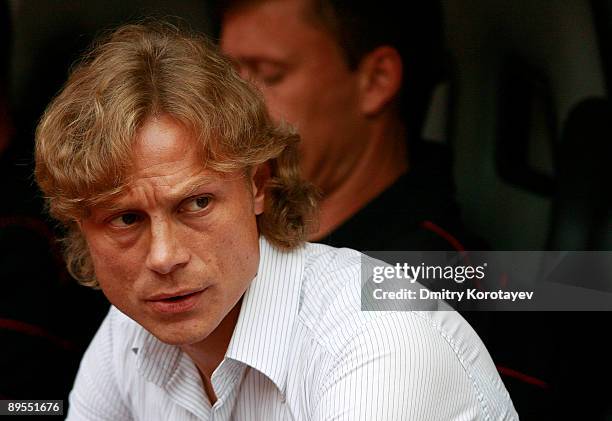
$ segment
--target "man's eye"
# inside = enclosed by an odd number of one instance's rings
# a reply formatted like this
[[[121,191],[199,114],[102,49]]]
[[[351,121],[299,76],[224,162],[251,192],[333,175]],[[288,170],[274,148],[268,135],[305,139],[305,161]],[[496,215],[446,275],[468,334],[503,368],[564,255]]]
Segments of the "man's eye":
[[[130,226],[134,224],[140,220],[140,216],[134,213],[125,213],[114,218],[110,221],[110,225],[114,227],[120,228],[124,228]]]
[[[283,80],[284,76],[284,72],[275,72],[277,73],[263,74],[259,75],[258,79],[265,85],[267,86],[271,86],[275,85],[279,83]]]
[[[287,73],[286,67],[277,63],[263,61],[253,65],[250,71],[255,80],[261,84],[265,86],[272,86],[278,84],[283,81]]]
[[[203,210],[208,207],[211,200],[210,196],[199,196],[189,200],[185,202],[181,208],[181,211],[188,212],[197,212]]]

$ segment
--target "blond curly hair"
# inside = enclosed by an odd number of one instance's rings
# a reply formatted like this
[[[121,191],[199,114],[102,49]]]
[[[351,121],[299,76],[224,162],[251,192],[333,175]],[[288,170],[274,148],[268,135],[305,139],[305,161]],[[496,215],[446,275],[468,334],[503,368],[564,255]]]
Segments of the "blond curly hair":
[[[167,23],[151,21],[123,26],[100,39],[73,69],[64,87],[48,106],[36,130],[36,179],[45,196],[50,214],[66,227],[65,256],[69,272],[82,284],[98,287],[86,242],[76,222],[86,217],[91,208],[120,194],[125,190],[136,133],[148,118],[168,114],[182,123],[192,134],[204,167],[221,172],[248,170],[265,162],[270,162],[272,176],[266,187],[265,212],[257,217],[258,230],[272,243],[282,248],[294,248],[304,241],[315,220],[316,196],[312,187],[300,178],[297,153],[299,136],[288,127],[274,124],[270,119],[260,94],[253,86],[239,77],[228,60],[221,56],[214,45],[202,36]]]

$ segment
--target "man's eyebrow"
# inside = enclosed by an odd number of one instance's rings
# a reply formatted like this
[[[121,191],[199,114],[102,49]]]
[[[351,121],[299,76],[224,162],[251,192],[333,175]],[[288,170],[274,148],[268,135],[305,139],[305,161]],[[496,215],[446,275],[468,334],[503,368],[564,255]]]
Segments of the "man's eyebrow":
[[[246,55],[238,56],[234,59],[234,63],[238,65],[252,66],[253,67],[259,64],[264,63],[281,68],[287,67],[287,60],[282,58],[276,58],[268,56],[256,54],[250,54]]]
[[[193,180],[185,184],[181,189],[176,191],[171,194],[171,197],[176,200],[181,200],[184,198],[191,196],[195,193],[200,189],[209,186],[222,180],[221,178],[202,177]]]
[[[168,195],[168,200],[172,202],[179,202],[195,194],[199,190],[222,181],[223,179],[219,177],[213,177],[207,176],[205,177],[199,177],[184,184]],[[129,209],[135,206],[133,200],[131,197],[126,189],[126,195],[122,196],[115,200],[111,198],[100,202],[97,207],[103,208],[106,211],[117,211]]]

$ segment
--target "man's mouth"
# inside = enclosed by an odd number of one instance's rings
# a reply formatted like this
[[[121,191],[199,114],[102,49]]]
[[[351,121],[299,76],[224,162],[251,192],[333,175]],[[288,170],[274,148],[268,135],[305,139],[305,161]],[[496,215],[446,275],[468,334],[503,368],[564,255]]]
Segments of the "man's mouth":
[[[206,288],[193,291],[186,291],[174,293],[158,294],[146,300],[147,304],[157,312],[166,313],[180,313],[189,311],[197,305],[202,295]]]
[[[195,294],[196,293],[190,293],[188,294],[175,296],[167,298],[162,300],[157,300],[160,301],[175,302]]]

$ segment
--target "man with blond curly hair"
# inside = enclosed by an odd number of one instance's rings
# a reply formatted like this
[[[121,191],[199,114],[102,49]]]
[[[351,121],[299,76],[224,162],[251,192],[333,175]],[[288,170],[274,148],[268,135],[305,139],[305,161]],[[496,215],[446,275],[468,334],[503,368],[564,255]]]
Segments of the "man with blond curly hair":
[[[304,242],[314,222],[315,199],[311,187],[300,179],[296,152],[299,137],[289,129],[272,124],[259,93],[239,76],[205,39],[166,24],[146,23],[121,27],[96,44],[73,71],[61,93],[49,104],[36,133],[36,178],[47,199],[50,213],[67,227],[66,260],[71,273],[84,284],[101,288],[113,306],[83,358],[70,399],[69,420],[152,420],[215,419],[260,420],[481,419],[515,417],[513,406],[486,350],[470,326],[456,312],[361,312],[360,253]]]

